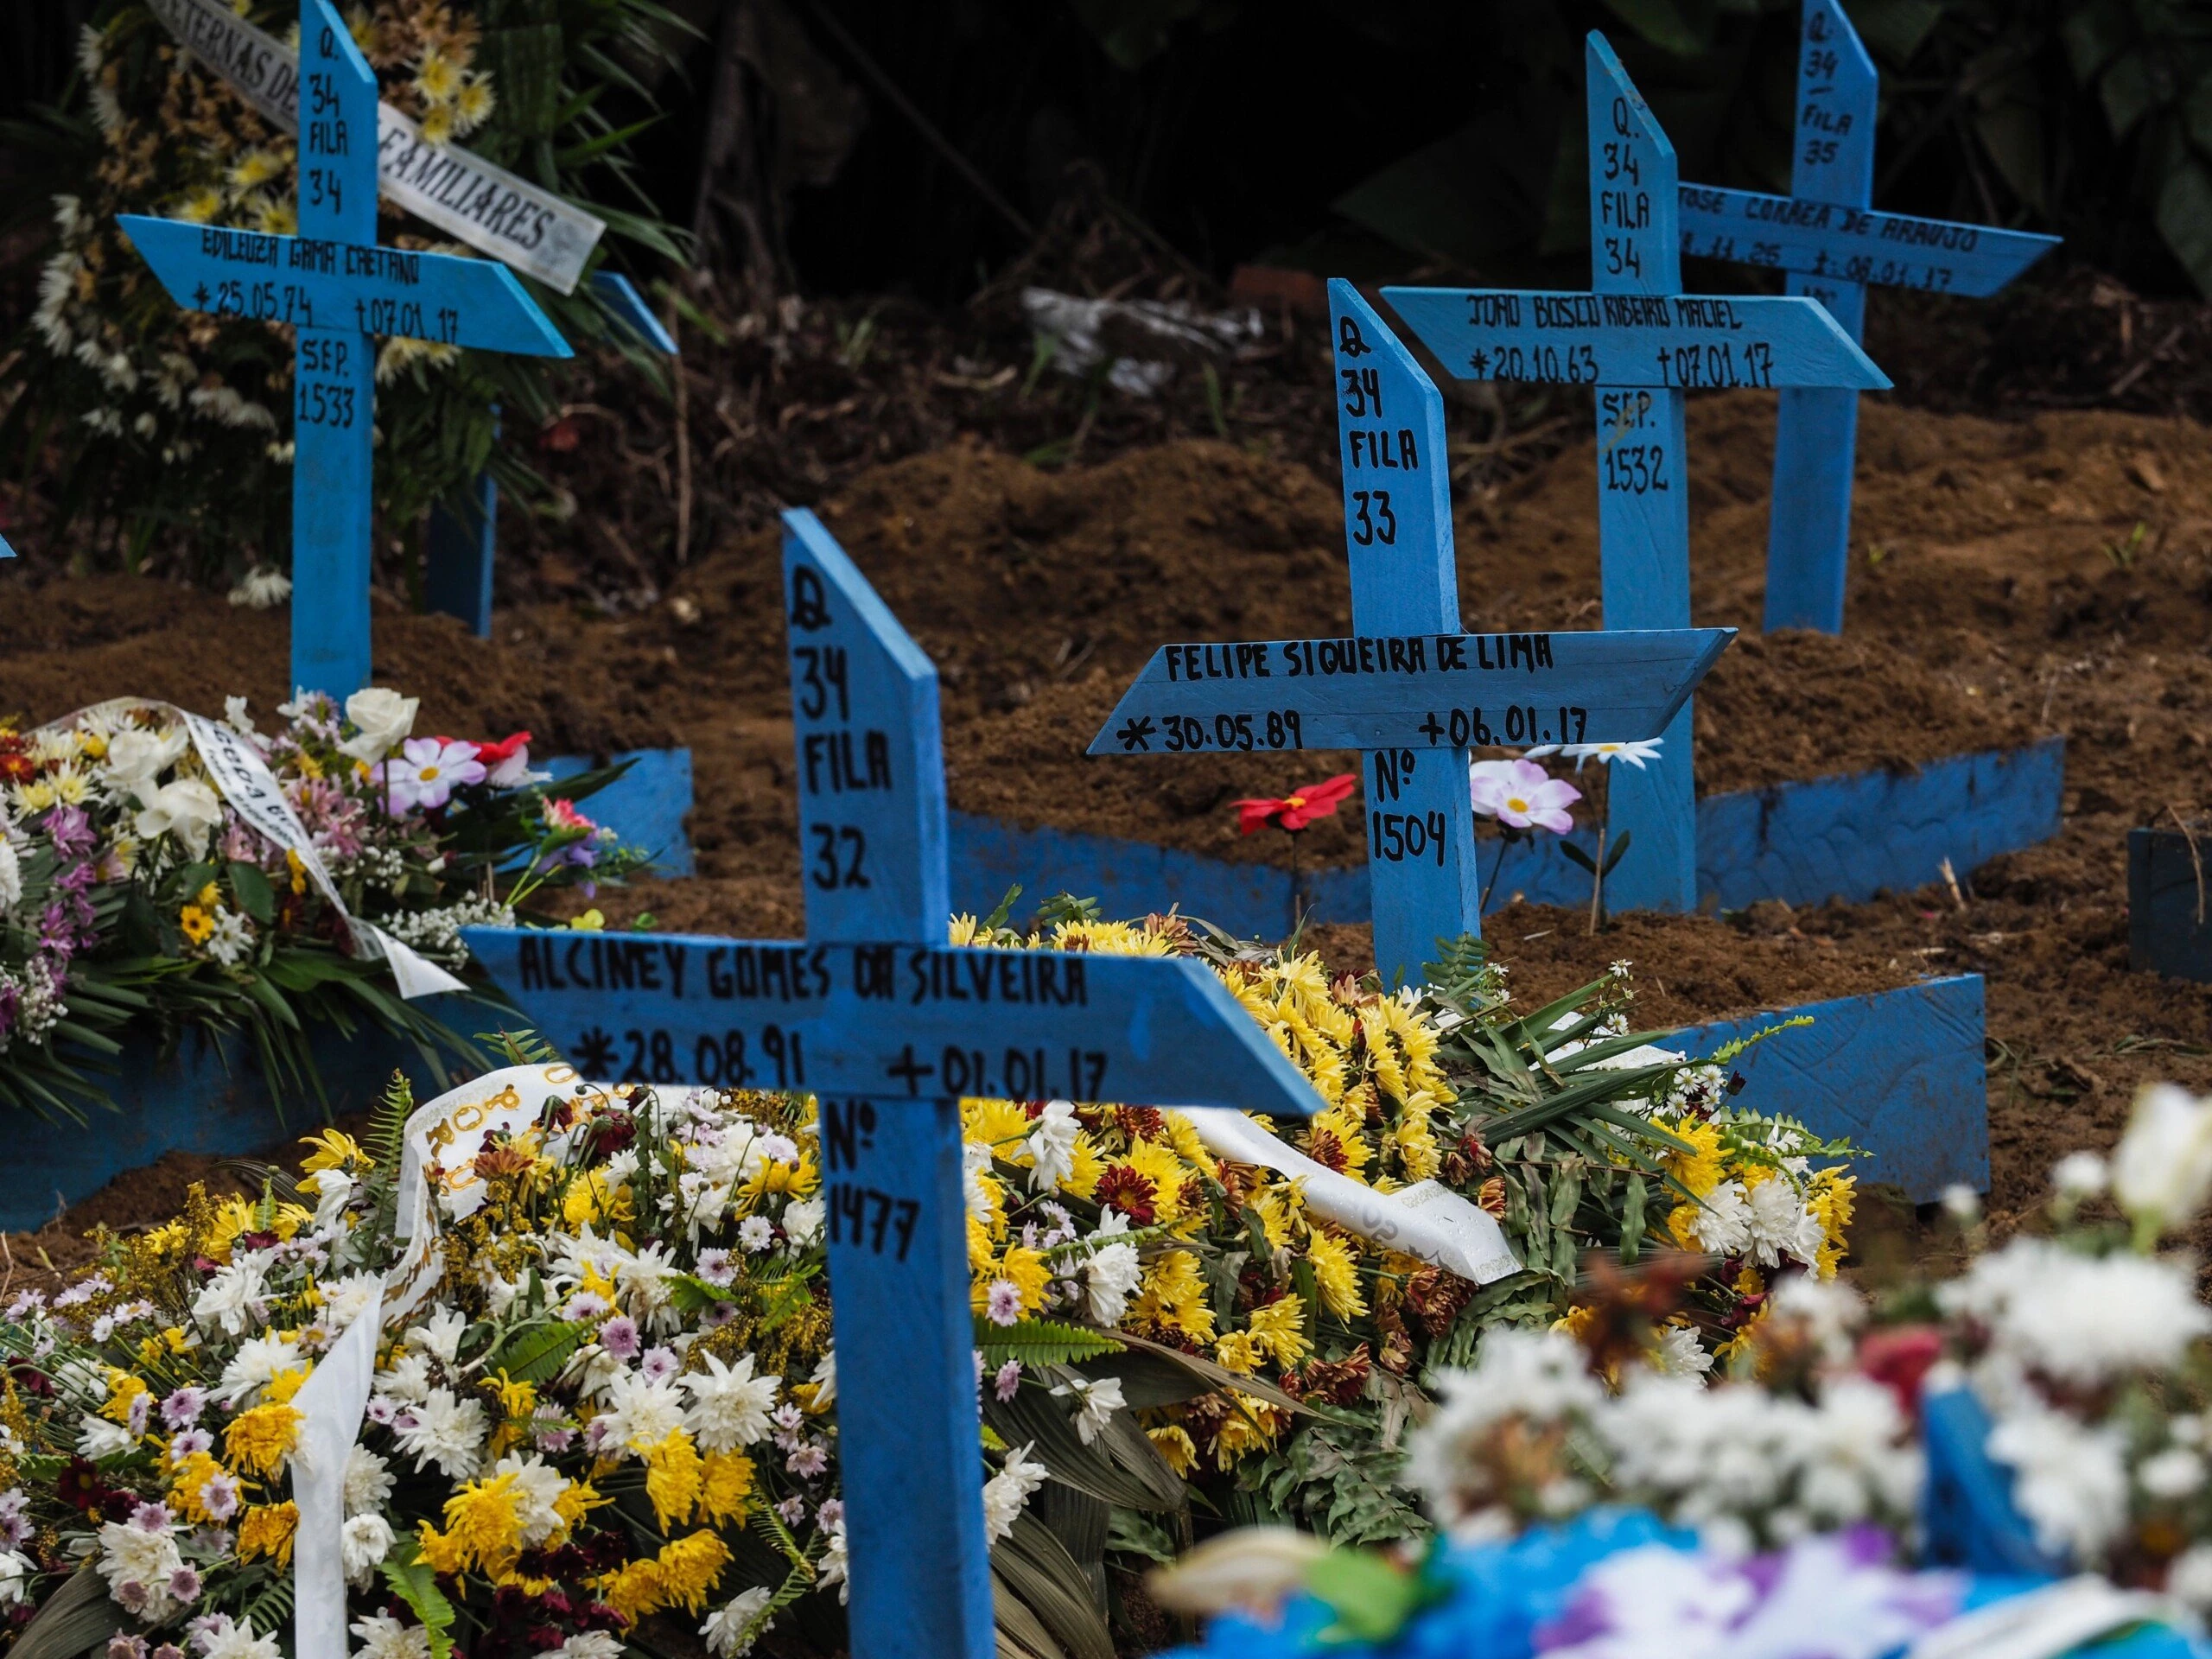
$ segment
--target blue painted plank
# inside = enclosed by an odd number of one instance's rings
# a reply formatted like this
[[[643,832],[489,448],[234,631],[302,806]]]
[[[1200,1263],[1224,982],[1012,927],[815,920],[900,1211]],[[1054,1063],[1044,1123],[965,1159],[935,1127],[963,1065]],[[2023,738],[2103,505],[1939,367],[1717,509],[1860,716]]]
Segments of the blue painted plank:
[[[976,1096],[1193,1103],[1302,1116],[1319,1109],[1317,1096],[1207,969],[1195,961],[964,949],[900,942],[737,941],[680,935],[471,928],[465,934],[473,953],[559,1050],[588,1077],[659,1083],[720,1084],[899,1099]]]
[[[1616,381],[1597,392],[1602,611],[1607,629],[1682,628],[1691,623],[1685,397],[1681,390],[1619,389]],[[1593,32],[1587,40],[1586,65],[1593,290],[1637,302],[1665,304],[1681,287],[1673,214],[1677,161],[1671,143],[1603,37]],[[1608,776],[1607,833],[1612,844],[1630,837],[1630,846],[1608,880],[1615,909],[1689,910],[1697,903],[1692,708],[1685,702],[1662,734],[1661,753],[1643,767],[1615,766]]]
[[[590,280],[594,291],[612,313],[648,346],[672,358],[680,354],[677,344],[627,277],[617,272],[603,270],[594,273]]]
[[[810,938],[942,940],[948,925],[944,779],[936,670],[810,511],[785,512],[785,569],[807,931]]]
[[[1998,291],[2061,242],[2059,238],[1825,204],[1815,206],[1764,193],[1689,184],[1678,189],[1681,252],[1878,285],[1907,287],[1983,298]]]
[[[2050,838],[2059,830],[2063,784],[2063,739],[2053,737],[2018,750],[1955,756],[1905,773],[1867,772],[1710,798],[1700,804],[1700,889],[1726,908],[1741,908],[1762,898],[1781,897],[1792,903],[1819,903],[1831,897],[1861,903],[1882,890],[1909,891],[1939,879],[1944,858],[1961,874],[1999,854]]]
[[[1640,741],[1663,731],[1735,633],[1733,629],[1369,636],[1317,640],[1168,645],[1157,649],[1088,747],[1092,755],[1333,749],[1462,751],[1474,746]],[[1370,805],[1389,797],[1370,789]]]
[[[1840,634],[1842,626],[1858,409],[1855,390],[1803,387],[1779,393],[1764,627],[1768,631],[1802,626]],[[1803,0],[1801,23],[1792,195],[1800,203],[1823,202],[1864,209],[1871,200],[1878,82],[1874,67],[1837,0]],[[1866,286],[1828,273],[1791,271],[1784,291],[1818,301],[1854,340],[1862,340]]]
[[[1353,626],[1361,635],[1435,635],[1438,646],[1460,627],[1450,494],[1450,470],[1440,395],[1424,371],[1350,283],[1338,279],[1328,285]],[[1461,738],[1441,761],[1417,766],[1411,753],[1364,754],[1375,953],[1385,984],[1418,980],[1438,938],[1480,931],[1473,815]],[[1434,856],[1409,856],[1405,825],[1417,824]],[[1280,728],[1262,717],[1254,729],[1264,736]],[[1374,751],[1376,742],[1348,745]]]
[[[2195,843],[2177,830],[2137,828],[2128,835],[2129,963],[2131,969],[2202,982],[2212,980],[2212,874],[2204,868],[2212,853],[2212,836],[2195,833]]]
[[[2047,840],[2059,830],[2063,785],[2063,740],[2054,738],[2027,747],[1944,759],[1911,772],[1852,774],[1705,798],[1697,804],[1700,899],[1731,910],[1777,897],[1793,905],[1866,901],[1883,891],[1909,891],[1936,880],[1946,857],[1961,880],[1988,859]],[[1281,938],[1292,912],[1291,874],[1274,866],[1236,863],[1144,843],[1048,828],[1033,829],[953,813],[953,893],[959,907],[981,913],[1016,882],[1032,903],[1060,892],[1098,898],[1106,914],[1135,915],[1174,906],[1247,937]],[[1557,836],[1506,847],[1491,903],[1587,905],[1590,875],[1560,853]],[[1367,866],[1302,871],[1300,908],[1321,923],[1363,922],[1370,915]],[[1486,838],[1477,855],[1487,886],[1502,843]],[[1594,853],[1594,836],[1580,831],[1567,839]]]
[[[693,764],[689,748],[620,752],[609,757],[609,763],[629,762],[629,770],[613,783],[585,799],[580,810],[598,823],[613,829],[623,842],[646,848],[652,855],[656,874],[686,877],[696,873],[695,855],[685,830],[685,820],[694,804]],[[601,764],[583,757],[559,756],[543,762],[544,768],[556,779],[570,777]]]
[[[1794,1117],[1825,1137],[1847,1137],[1873,1154],[1850,1166],[1862,1183],[1885,1182],[1901,1187],[1916,1202],[1933,1202],[1955,1183],[1985,1192],[1989,1189],[1989,1148],[1986,1093],[1984,987],[1980,975],[1939,978],[1893,991],[1818,1002],[1690,1028],[1669,1044],[1698,1056],[1784,1017],[1811,1015],[1813,1026],[1778,1033],[1731,1063],[1746,1081],[1737,1103],[1763,1113]]]
[[[296,690],[321,690],[341,700],[367,683],[372,669],[368,596],[372,569],[373,346],[357,332],[342,326],[334,308],[329,326],[297,328],[295,352],[291,679]],[[377,91],[374,77],[328,0],[301,0],[302,79],[309,118],[301,130],[297,218],[303,236],[332,243],[374,244],[376,225]],[[146,224],[133,238],[155,246],[162,236]],[[196,241],[202,227],[184,226],[182,240]]]
[[[456,616],[479,639],[490,638],[499,488],[489,471],[479,474],[461,510],[457,512],[441,503],[433,507],[429,518],[425,555],[424,599],[429,612]]]
[[[374,246],[372,238],[281,236],[125,214],[118,220],[178,305],[223,317],[272,321],[519,354],[569,358],[573,351],[505,266],[494,261]]]
[[[1383,297],[1455,378],[1675,391],[1842,385],[1869,390],[1886,389],[1891,382],[1818,305],[1788,296],[1685,296],[1671,275],[1668,290],[1603,289],[1592,292],[1384,287]],[[1624,216],[1597,232],[1599,267],[1633,251],[1635,264],[1649,271],[1673,263],[1673,238],[1633,229],[1625,215],[1641,213],[1661,226],[1671,219],[1672,149],[1668,150],[1665,194],[1644,186],[1593,191],[1593,207]],[[1640,131],[1635,142],[1614,141],[1617,148],[1639,151],[1639,164],[1652,171]]]
[[[2073,1568],[2065,1558],[2047,1554],[2036,1543],[2035,1530],[2014,1503],[2015,1470],[1989,1456],[1986,1445],[1993,1423],[1970,1387],[1955,1386],[1929,1392],[1921,1403],[1928,1475],[1923,1497],[1923,1553],[1927,1565],[1963,1567],[1975,1573],[2011,1578],[2053,1579],[2066,1576]],[[2108,1656],[2116,1653],[2113,1646],[2099,1642],[2092,1650]]]

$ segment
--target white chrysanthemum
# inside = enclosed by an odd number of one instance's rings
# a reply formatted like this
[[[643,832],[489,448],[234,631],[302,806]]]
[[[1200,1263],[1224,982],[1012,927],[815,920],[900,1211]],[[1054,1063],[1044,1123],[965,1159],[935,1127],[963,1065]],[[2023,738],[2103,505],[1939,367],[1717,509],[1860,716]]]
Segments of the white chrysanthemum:
[[[1721,1182],[1703,1195],[1691,1218],[1691,1226],[1701,1248],[1723,1258],[1746,1254],[1752,1243],[1752,1212],[1741,1180]]]
[[[348,1584],[356,1588],[366,1588],[375,1582],[380,1565],[394,1543],[394,1530],[380,1513],[365,1513],[350,1516],[344,1523],[341,1534],[341,1561]]]
[[[766,1586],[753,1586],[739,1594],[709,1616],[698,1630],[715,1659],[740,1659],[752,1649],[759,1637],[766,1632],[772,1619],[753,1629],[772,1600],[774,1593]]]
[[[781,1217],[782,1224],[791,1243],[800,1249],[810,1248],[820,1242],[825,1217],[824,1202],[820,1197],[791,1201],[787,1205]]]
[[[1652,1368],[1662,1375],[1673,1376],[1701,1376],[1713,1369],[1714,1357],[1703,1347],[1693,1326],[1665,1326],[1646,1357]]]
[[[1546,1422],[1588,1415],[1605,1403],[1605,1390],[1587,1375],[1581,1348],[1564,1333],[1500,1328],[1484,1332],[1472,1368],[1444,1372],[1438,1379],[1438,1409],[1408,1438],[1405,1481],[1427,1493],[1435,1514],[1449,1523],[1471,1515],[1470,1490],[1487,1484],[1473,1463],[1497,1423],[1520,1415]]]
[[[559,1647],[545,1656],[545,1659],[620,1659],[626,1649],[620,1638],[607,1631],[592,1630],[575,1633],[567,1637]]]
[[[37,1564],[19,1552],[12,1549],[0,1550],[0,1606],[21,1605],[28,1599],[29,1581],[38,1572]]]
[[[493,1476],[512,1475],[516,1478],[512,1491],[518,1501],[517,1517],[524,1547],[533,1548],[542,1544],[565,1523],[555,1506],[571,1483],[537,1453],[524,1455],[509,1453],[493,1466]]]
[[[374,1382],[378,1392],[404,1402],[418,1402],[427,1397],[430,1384],[429,1357],[419,1352],[407,1352],[396,1356],[391,1367],[376,1374]]]
[[[1135,1244],[1116,1243],[1095,1250],[1082,1265],[1089,1313],[1095,1323],[1110,1329],[1120,1322],[1143,1276],[1141,1262]],[[1104,1221],[1126,1224],[1126,1218],[1119,1210],[1108,1210]],[[1109,1230],[1103,1224],[1100,1232]]]
[[[1987,1440],[1987,1452],[2015,1471],[2014,1500],[2033,1527],[2039,1546],[2086,1564],[2095,1560],[2126,1524],[2129,1485],[2122,1438],[2113,1430],[2088,1427],[2064,1414],[2032,1404],[2025,1404],[1998,1421]]]
[[[1075,1424],[1082,1444],[1090,1445],[1109,1427],[1114,1411],[1126,1408],[1122,1382],[1118,1376],[1096,1379],[1072,1376],[1066,1382],[1054,1386],[1050,1392],[1056,1396],[1072,1398],[1076,1406]]]
[[[1002,1468],[985,1483],[982,1494],[988,1541],[995,1543],[1007,1537],[1031,1495],[1043,1484],[1050,1471],[1044,1464],[1029,1459],[1034,1446],[1033,1441],[1008,1452]]]
[[[483,1404],[474,1395],[458,1400],[449,1389],[432,1388],[423,1402],[411,1408],[406,1427],[397,1429],[395,1437],[400,1449],[413,1457],[418,1471],[435,1463],[449,1479],[466,1480],[476,1474],[487,1428]]]
[[[360,1272],[323,1283],[320,1288],[323,1298],[323,1319],[334,1332],[341,1332],[351,1326],[354,1320],[380,1305],[384,1288],[381,1275],[370,1272]],[[326,1178],[335,1172],[324,1171]]]
[[[1053,1190],[1073,1173],[1073,1154],[1080,1126],[1072,1103],[1064,1100],[1047,1101],[1024,1143],[1033,1160],[1033,1183],[1039,1191]]]
[[[1779,1176],[1772,1176],[1751,1189],[1748,1198],[1748,1222],[1751,1256],[1761,1267],[1774,1268],[1792,1258],[1808,1268],[1815,1266],[1825,1236],[1823,1229],[1792,1182]]]
[[[240,1253],[214,1273],[199,1292],[193,1305],[193,1317],[204,1327],[219,1327],[228,1335],[237,1336],[264,1321],[267,1261],[263,1252],[250,1251]]]
[[[136,1446],[137,1438],[126,1427],[95,1414],[82,1414],[76,1447],[80,1455],[94,1462],[129,1452]]]
[[[343,1509],[347,1518],[380,1511],[391,1497],[395,1486],[387,1460],[365,1445],[357,1443],[348,1450],[343,1477]]]
[[[731,1367],[716,1356],[706,1357],[706,1370],[686,1373],[680,1380],[691,1402],[684,1421],[700,1447],[706,1452],[729,1452],[756,1442],[766,1435],[782,1377],[775,1375],[753,1376],[753,1356],[747,1352]]]
[[[442,1307],[428,1319],[410,1330],[405,1338],[407,1346],[422,1350],[448,1367],[455,1363],[459,1343],[469,1324],[467,1317],[456,1308]]]
[[[303,1357],[298,1343],[276,1334],[252,1337],[241,1344],[222,1371],[219,1385],[210,1391],[210,1398],[235,1406],[245,1406],[282,1372],[300,1368]]]
[[[1964,1276],[1937,1287],[1938,1301],[1948,1313],[1975,1319],[1992,1331],[1999,1359],[2075,1386],[2095,1387],[2132,1371],[2170,1370],[2194,1340],[2212,1331],[2212,1312],[2196,1298],[2192,1270],[2182,1262],[2126,1254],[2092,1258],[2051,1240],[2024,1237],[1978,1258]]]
[[[183,1563],[169,1525],[149,1529],[128,1522],[105,1523],[99,1529],[97,1570],[108,1585],[111,1599],[137,1611],[149,1621],[159,1621],[176,1611],[178,1604],[170,1593],[170,1578]]]
[[[674,1380],[649,1380],[639,1373],[625,1370],[612,1379],[605,1392],[606,1408],[599,1421],[604,1424],[605,1444],[610,1451],[637,1451],[658,1444],[684,1424],[683,1395]]]
[[[430,1650],[428,1628],[419,1625],[405,1625],[389,1613],[372,1613],[352,1623],[351,1630],[361,1643],[357,1659],[428,1659]]]
[[[2110,1169],[2113,1194],[2132,1217],[2162,1230],[2182,1225],[2196,1214],[2212,1189],[2212,1103],[2201,1101],[2173,1084],[2155,1084],[2139,1093],[2128,1128],[2113,1154]]]

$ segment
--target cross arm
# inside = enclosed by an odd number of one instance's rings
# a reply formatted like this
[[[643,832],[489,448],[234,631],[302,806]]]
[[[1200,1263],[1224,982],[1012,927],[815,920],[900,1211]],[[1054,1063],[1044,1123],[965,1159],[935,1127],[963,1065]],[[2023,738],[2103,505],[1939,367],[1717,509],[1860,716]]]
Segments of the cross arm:
[[[496,262],[366,245],[221,228],[137,215],[121,215],[118,221],[174,300],[181,306],[219,315],[416,339],[474,349],[559,358],[574,355],[568,344],[507,268]]]
[[[1218,1105],[1275,1116],[1311,1116],[1324,1105],[1312,1086],[1205,965],[1192,960],[939,947],[906,943],[746,942],[707,937],[468,928],[468,949],[542,1033],[588,1078],[669,1084],[721,1084],[880,1098],[1055,1097],[1083,1102]]]
[[[1818,302],[1796,296],[1714,296],[1392,287],[1382,296],[1451,373],[1460,379],[1523,381],[1671,390],[1827,386],[1864,390],[1885,390],[1892,384]]]
[[[1735,634],[1733,628],[1351,637],[1332,639],[1166,645],[1158,650],[1089,747],[1090,755],[1345,748],[1369,750],[1639,741],[1659,735]]]
[[[1997,292],[2060,243],[2056,237],[1904,215],[1742,190],[1686,184],[1678,190],[1682,253],[1863,283],[1914,288],[1980,298]]]

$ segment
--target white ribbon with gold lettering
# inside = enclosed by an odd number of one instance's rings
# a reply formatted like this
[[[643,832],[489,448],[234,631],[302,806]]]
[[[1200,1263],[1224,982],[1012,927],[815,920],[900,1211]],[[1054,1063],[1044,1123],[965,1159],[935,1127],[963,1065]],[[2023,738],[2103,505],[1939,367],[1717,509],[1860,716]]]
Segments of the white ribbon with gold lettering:
[[[378,162],[381,193],[425,222],[566,294],[573,293],[606,224],[595,216],[457,146],[430,144],[413,119],[381,100],[378,105]],[[287,132],[297,133],[298,55],[216,0],[149,0],[156,15],[192,55],[219,75],[263,116]]]
[[[302,1414],[291,1478],[298,1521],[295,1541],[296,1659],[347,1659],[346,1589],[343,1567],[344,1471],[364,1417],[382,1331],[413,1311],[435,1286],[440,1270],[434,1185],[464,1215],[480,1200],[472,1162],[489,1135],[518,1129],[535,1121],[548,1095],[569,1091],[577,1080],[573,1068],[557,1065],[508,1066],[446,1092],[410,1115],[404,1131],[396,1232],[409,1242],[400,1261],[387,1273],[378,1309],[359,1316],[318,1363],[291,1402]]]

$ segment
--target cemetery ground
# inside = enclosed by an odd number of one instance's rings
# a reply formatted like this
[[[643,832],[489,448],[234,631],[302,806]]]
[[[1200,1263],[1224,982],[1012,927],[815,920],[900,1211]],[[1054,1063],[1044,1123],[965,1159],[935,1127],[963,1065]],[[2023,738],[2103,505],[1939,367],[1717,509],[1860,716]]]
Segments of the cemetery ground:
[[[1643,1024],[1665,1026],[1885,988],[1927,975],[1978,971],[1987,978],[1993,1218],[2033,1205],[2057,1154],[2115,1140],[2137,1083],[2157,1077],[2212,1088],[2212,993],[2126,970],[2126,830],[2212,803],[2212,435],[2190,418],[2055,409],[2011,420],[1868,400],[1861,429],[1847,634],[1759,636],[1772,399],[1738,394],[1693,400],[1690,415],[1696,621],[1745,629],[1699,694],[1696,727],[1701,793],[1920,762],[2062,733],[2069,739],[2064,829],[2053,842],[1874,902],[1694,917],[1620,916],[1593,938],[1584,913],[1499,901],[1485,930],[1532,1006],[1625,957],[1636,964]],[[1333,482],[1299,458],[1188,436],[1123,448],[1095,466],[1042,467],[972,439],[853,472],[822,501],[823,518],[941,669],[950,794],[954,809],[1170,845],[1230,860],[1286,856],[1280,834],[1239,839],[1230,804],[1351,767],[1325,754],[1092,762],[1081,751],[1151,647],[1164,639],[1284,638],[1348,629],[1340,509]],[[424,697],[420,730],[528,730],[557,753],[684,743],[696,757],[697,878],[600,893],[610,925],[650,912],[658,929],[778,937],[801,931],[776,532],[766,526],[718,534],[646,603],[582,605],[543,579],[500,611],[489,644],[387,603],[377,613],[376,679]],[[126,692],[205,709],[240,690],[264,713],[284,696],[285,620],[160,582],[53,575],[0,626],[0,706],[41,720]],[[1463,613],[1469,629],[1587,628],[1598,621],[1592,446],[1580,440],[1456,503]],[[10,1247],[18,1270],[76,1257],[82,1227],[162,1214],[213,1160],[173,1154]],[[1307,867],[1357,861],[1359,819],[1347,810],[1301,837]],[[1333,966],[1364,966],[1365,927],[1315,930]]]

